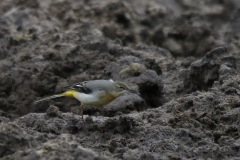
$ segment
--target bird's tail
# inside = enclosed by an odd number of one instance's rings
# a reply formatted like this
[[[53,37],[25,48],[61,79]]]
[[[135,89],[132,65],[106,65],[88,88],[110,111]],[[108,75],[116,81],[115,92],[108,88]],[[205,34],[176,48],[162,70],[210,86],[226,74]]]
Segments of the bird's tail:
[[[47,100],[56,98],[61,97],[63,97],[63,95],[59,94],[61,95],[55,95],[41,99],[35,102],[35,104],[39,102]]]
[[[70,97],[74,97],[75,90],[74,92],[74,90],[71,90],[67,91],[61,94],[55,95],[48,97],[42,99],[35,102],[35,104],[39,102],[47,100],[56,98],[61,97],[67,96]]]

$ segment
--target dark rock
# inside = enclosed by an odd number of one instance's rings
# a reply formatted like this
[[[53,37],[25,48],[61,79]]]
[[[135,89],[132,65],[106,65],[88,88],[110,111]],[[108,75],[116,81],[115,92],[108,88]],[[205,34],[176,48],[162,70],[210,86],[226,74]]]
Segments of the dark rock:
[[[146,102],[146,103],[152,107],[156,107],[160,106],[163,102],[162,98],[161,100],[162,95],[162,91],[163,85],[161,80],[156,73],[156,72],[149,70],[137,77],[135,77],[128,80],[137,84],[139,88],[139,91],[141,95]]]
[[[160,66],[156,63],[156,60],[148,58],[143,61],[145,62],[143,62],[148,69],[153,70],[159,75],[163,74],[162,73],[162,70]]]
[[[220,63],[213,63],[209,61],[204,61],[204,60],[202,61],[197,61],[193,63],[192,63],[188,77],[185,78],[184,82],[184,86],[187,90],[187,93],[192,92],[198,90],[206,90],[209,88],[211,88],[214,82],[214,81],[218,80],[219,76]]]

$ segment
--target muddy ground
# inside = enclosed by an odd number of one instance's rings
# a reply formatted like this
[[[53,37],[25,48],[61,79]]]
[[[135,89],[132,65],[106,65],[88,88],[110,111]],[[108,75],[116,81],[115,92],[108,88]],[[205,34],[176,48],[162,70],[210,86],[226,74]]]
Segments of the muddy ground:
[[[151,0],[145,1],[133,0],[129,1],[91,0],[78,1],[72,0],[1,0],[0,5],[0,159],[7,160],[17,159],[30,160],[56,159],[69,160],[73,159],[100,160],[108,159],[117,160],[148,160],[221,159],[240,159],[240,51],[240,3],[236,0],[203,0],[199,1],[181,0]],[[80,104],[77,100],[69,98],[61,98],[34,104],[35,101],[47,96],[63,92],[65,86],[78,82],[96,79],[111,79],[126,82],[136,93],[127,93],[106,106],[108,113],[95,107],[84,107],[84,118],[87,124],[82,124],[79,108]]]

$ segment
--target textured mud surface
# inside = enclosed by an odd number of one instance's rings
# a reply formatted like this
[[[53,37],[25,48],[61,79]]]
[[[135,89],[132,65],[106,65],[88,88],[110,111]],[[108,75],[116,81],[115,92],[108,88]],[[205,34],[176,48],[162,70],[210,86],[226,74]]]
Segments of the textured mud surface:
[[[239,159],[240,155],[240,56],[239,52],[240,48],[239,38],[240,34],[240,3],[236,0],[204,0],[200,1],[176,0],[127,1],[93,0],[88,1],[60,0],[2,0],[0,4],[0,159],[8,160],[13,159],[37,160],[48,159],[71,159],[102,160],[106,159],[142,160],[167,159],[171,160],[190,159]],[[80,104],[77,100],[69,98],[61,98],[34,104],[36,100],[64,91],[64,87],[73,83],[94,79],[112,79],[126,82],[137,94],[128,93],[105,106],[109,113],[92,106],[84,107],[84,118],[87,124],[82,124],[79,108]]]

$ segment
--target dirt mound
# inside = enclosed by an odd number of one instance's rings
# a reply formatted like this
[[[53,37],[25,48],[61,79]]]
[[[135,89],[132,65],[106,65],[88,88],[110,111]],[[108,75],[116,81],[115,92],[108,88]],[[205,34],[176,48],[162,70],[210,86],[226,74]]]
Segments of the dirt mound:
[[[99,159],[123,159],[128,160],[143,159],[237,159],[239,155],[240,142],[239,137],[240,76],[239,31],[239,5],[236,0],[220,1],[208,0],[198,1],[157,0],[145,1],[97,1],[51,0],[47,1],[33,0],[6,0],[1,2],[0,9],[0,145],[0,159]],[[66,86],[74,83],[97,79],[111,79],[126,82],[137,93],[127,93],[106,106],[107,112],[91,106],[84,107],[84,118],[87,124],[82,124],[79,108],[80,104],[77,100],[69,98],[60,98],[33,104],[38,100],[45,97],[63,92]]]

